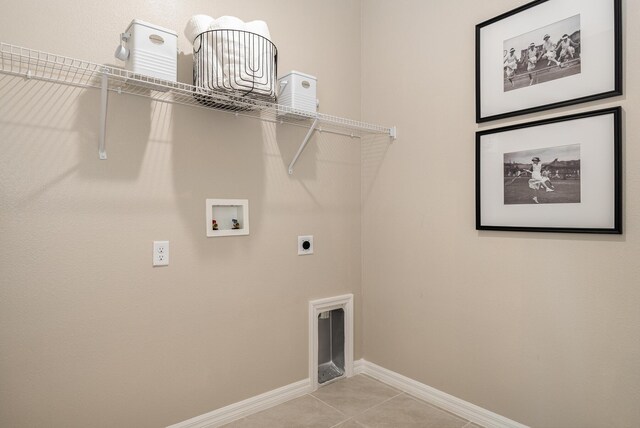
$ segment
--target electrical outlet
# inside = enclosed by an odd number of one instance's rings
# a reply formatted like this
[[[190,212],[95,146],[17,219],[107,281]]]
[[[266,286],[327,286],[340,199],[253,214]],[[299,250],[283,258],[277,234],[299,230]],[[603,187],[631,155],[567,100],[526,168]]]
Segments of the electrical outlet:
[[[314,250],[313,243],[313,236],[309,235],[310,236],[298,236],[298,255],[308,255],[313,254]]]
[[[169,263],[169,241],[153,241],[153,266],[167,266]]]

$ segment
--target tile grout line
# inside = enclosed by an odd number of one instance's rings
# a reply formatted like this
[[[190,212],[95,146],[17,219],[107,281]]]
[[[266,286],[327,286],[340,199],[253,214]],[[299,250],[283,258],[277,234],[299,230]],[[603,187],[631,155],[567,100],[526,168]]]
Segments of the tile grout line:
[[[345,418],[327,428],[337,428],[350,421],[359,427],[364,428],[368,426],[358,421],[356,418],[387,403],[388,402],[403,395],[418,403],[432,408],[437,411],[447,415],[452,416],[460,420],[460,421],[465,423],[458,428],[472,428],[475,426],[473,422],[453,413],[449,412],[410,394],[395,388],[377,379],[364,375],[364,377],[374,381],[380,385],[388,388],[396,394],[391,396],[379,403],[365,409],[351,416],[342,411],[314,395],[315,391],[304,394],[310,396],[318,402],[327,407],[337,412],[341,416]],[[237,421],[248,419],[251,415],[238,419]]]
[[[353,416],[352,418],[354,418],[367,412],[386,403],[395,398],[406,393],[402,392],[401,392],[373,406],[368,408],[361,412]]]
[[[386,383],[363,372],[358,375],[364,376],[385,386],[391,388],[404,394],[408,397],[421,404],[429,406],[443,413],[457,418],[461,420],[466,423],[460,428],[473,428],[473,426],[480,426],[472,421],[464,418],[457,414],[444,409],[434,404],[430,403],[407,392],[402,391],[393,386]],[[484,426],[479,428],[485,428]],[[377,405],[373,407],[377,407]]]
[[[344,423],[349,421],[353,419],[351,418],[349,418],[345,420],[337,423],[338,424],[333,425],[330,427],[328,428],[334,428],[338,427],[342,424],[344,424]]]
[[[334,428],[347,421],[351,420],[361,426],[366,427],[354,418],[365,413],[370,410],[382,405],[395,398],[405,393],[401,392],[396,395],[389,398],[358,413],[339,423],[329,428]],[[323,403],[335,409],[334,407],[328,404],[316,397],[314,397]],[[338,410],[340,413],[345,414],[343,413]]]
[[[356,420],[352,417],[348,419],[330,427],[328,428],[336,428],[345,423],[351,421],[355,423],[357,425],[363,428],[368,428],[368,426]]]
[[[394,388],[392,388],[385,384],[374,379],[373,380],[398,392],[398,394],[394,395],[383,401],[375,405],[370,407],[355,415],[350,417],[341,411],[327,403],[315,396],[314,397],[313,393],[306,394],[311,396],[322,403],[337,411],[341,414],[347,417],[347,419],[342,421],[337,424],[340,424],[351,420],[357,416],[362,414],[385,403],[405,393]],[[353,420],[357,423],[360,422]],[[331,427],[332,428],[338,425],[333,425],[335,426]]]
[[[329,428],[334,428],[339,426],[339,425],[349,421],[351,420],[364,428],[367,427],[354,418],[365,413],[370,410],[382,405],[383,404],[405,393],[401,392],[400,393],[387,399],[382,402],[375,405],[351,417]]]
[[[347,419],[340,422],[340,423],[344,422],[349,419],[350,419],[346,414],[334,407],[315,396],[311,393],[310,393],[306,395],[308,395],[312,397],[321,403],[327,406],[336,411],[347,418]]]

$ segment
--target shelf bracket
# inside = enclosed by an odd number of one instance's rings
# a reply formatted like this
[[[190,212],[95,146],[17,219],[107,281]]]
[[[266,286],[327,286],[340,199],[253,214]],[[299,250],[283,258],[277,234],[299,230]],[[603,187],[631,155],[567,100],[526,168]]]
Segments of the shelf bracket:
[[[298,159],[306,147],[310,139],[317,127],[318,123],[318,119],[316,118],[310,128],[308,132],[298,150],[290,164],[289,163],[288,172],[290,175],[293,174],[293,168]]]
[[[397,139],[397,127],[395,126],[391,128],[389,132],[391,140],[394,141]]]
[[[100,103],[101,107],[100,116],[99,143],[99,159],[103,160],[107,160],[106,147],[106,127],[107,115],[108,93],[108,69],[102,69],[101,84],[101,99]]]

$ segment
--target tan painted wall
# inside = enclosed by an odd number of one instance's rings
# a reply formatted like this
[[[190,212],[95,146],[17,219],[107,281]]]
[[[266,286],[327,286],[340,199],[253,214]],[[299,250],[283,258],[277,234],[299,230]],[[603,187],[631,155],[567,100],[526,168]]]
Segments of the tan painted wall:
[[[360,311],[360,147],[356,140],[322,133],[306,150],[291,178],[285,169],[306,132],[303,128],[270,125],[205,110],[154,103],[137,97],[110,95],[107,161],[97,160],[98,92],[0,76],[0,427],[115,427],[156,427],[175,423],[307,377],[307,300],[355,292],[357,315]],[[0,41],[103,63],[117,63],[113,56],[119,35],[134,17],[178,30],[180,37],[180,81],[191,79],[190,48],[181,33],[188,18],[194,13],[267,20],[280,53],[279,72],[295,69],[318,76],[321,111],[353,118],[360,116],[360,2],[356,0],[129,1],[35,0],[1,2]],[[250,237],[206,239],[204,201],[208,197],[250,199],[251,231]],[[152,240],[170,239],[171,263],[168,268],[151,268]],[[298,234],[315,234],[316,255],[304,257],[295,255]],[[356,359],[361,356],[361,345],[356,342]],[[362,324],[356,319],[357,338]]]
[[[640,2],[628,0],[624,2],[625,53],[625,97],[482,126],[474,124],[474,25],[523,4],[524,0],[393,1],[367,0],[363,3],[362,66],[363,119],[398,124],[400,140],[390,147],[380,144],[363,147],[363,228],[364,358],[373,362],[528,425],[539,427],[637,427],[640,419],[640,201],[639,145],[640,81],[637,42],[640,38]],[[625,235],[620,237],[477,232],[474,227],[474,131],[492,126],[612,105],[622,105],[625,111]]]
[[[184,23],[194,12],[267,20],[280,53],[280,72],[297,69],[318,75],[321,111],[357,118],[362,110],[364,119],[399,126],[401,139],[390,147],[384,139],[369,140],[362,148],[343,138],[322,134],[304,155],[292,178],[285,169],[305,131],[124,96],[110,96],[107,162],[97,161],[98,93],[0,76],[0,426],[160,426],[176,422],[307,377],[306,300],[353,291],[356,295],[356,355],[532,426],[594,427],[635,425],[640,418],[640,341],[639,240],[638,223],[639,151],[633,143],[640,126],[632,120],[638,109],[638,59],[627,55],[624,98],[525,118],[548,117],[564,112],[621,104],[625,109],[625,236],[619,237],[479,233],[474,230],[473,133],[480,128],[474,124],[473,29],[476,23],[526,2],[510,0],[444,2],[367,0],[359,1],[266,0],[169,2],[14,1],[0,16],[0,40],[108,64],[119,35],[133,16],[181,31]],[[251,199],[251,237],[205,239],[203,202],[206,197],[247,197]],[[153,239],[171,240],[171,266],[159,270],[149,267]],[[640,5],[625,0],[625,51],[633,52]],[[314,233],[317,255],[298,259],[293,250],[296,234]],[[190,81],[190,56],[180,57],[180,81]],[[359,196],[363,202],[361,248]],[[182,36],[179,50],[190,51]],[[391,75],[408,77],[389,83]],[[533,263],[530,254],[544,254]]]

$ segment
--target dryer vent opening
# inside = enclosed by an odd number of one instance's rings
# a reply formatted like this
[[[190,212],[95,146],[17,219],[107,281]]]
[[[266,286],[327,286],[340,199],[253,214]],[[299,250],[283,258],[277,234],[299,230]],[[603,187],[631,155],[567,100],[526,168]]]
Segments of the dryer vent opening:
[[[323,312],[318,315],[318,383],[323,384],[327,382],[338,378],[344,375],[345,371],[345,314],[344,309],[339,309]]]

